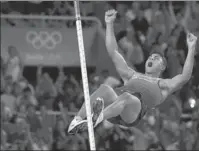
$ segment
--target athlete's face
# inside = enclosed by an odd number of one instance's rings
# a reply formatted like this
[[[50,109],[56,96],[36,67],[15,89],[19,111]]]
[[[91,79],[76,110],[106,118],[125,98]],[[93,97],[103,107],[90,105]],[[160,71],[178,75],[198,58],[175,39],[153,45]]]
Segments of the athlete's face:
[[[161,56],[158,54],[152,54],[148,59],[146,62],[145,67],[146,74],[147,73],[158,73],[164,70],[164,62],[162,56]]]

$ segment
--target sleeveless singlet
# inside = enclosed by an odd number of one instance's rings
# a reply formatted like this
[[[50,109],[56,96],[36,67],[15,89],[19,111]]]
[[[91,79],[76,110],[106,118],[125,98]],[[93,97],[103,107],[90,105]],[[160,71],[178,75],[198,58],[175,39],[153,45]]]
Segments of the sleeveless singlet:
[[[124,122],[121,118],[120,116],[114,118],[109,120],[109,121],[113,123],[131,127],[137,125],[147,111],[147,110],[155,107],[160,104],[163,100],[163,98],[159,84],[160,78],[154,78],[139,74],[140,75],[135,75],[123,86],[115,89],[115,91],[118,95],[118,96],[125,92],[127,92],[133,95],[138,97],[140,99],[142,108],[137,118],[134,122],[129,124]]]
[[[139,93],[141,96],[141,98],[140,98],[147,107],[152,108],[159,104],[163,101],[163,97],[159,85],[160,78],[155,78],[149,77],[145,75],[134,75],[125,85],[121,87],[116,89],[116,92],[120,91],[120,94],[126,92],[133,94],[135,93]]]

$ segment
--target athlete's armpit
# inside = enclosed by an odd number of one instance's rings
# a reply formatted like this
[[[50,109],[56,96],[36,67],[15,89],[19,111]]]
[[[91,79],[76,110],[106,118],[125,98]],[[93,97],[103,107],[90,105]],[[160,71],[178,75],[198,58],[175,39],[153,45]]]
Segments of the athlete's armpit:
[[[183,87],[188,81],[189,81],[187,77],[186,77],[182,74],[180,74],[174,77],[175,78],[165,80],[165,82],[168,88],[169,94],[171,94]]]

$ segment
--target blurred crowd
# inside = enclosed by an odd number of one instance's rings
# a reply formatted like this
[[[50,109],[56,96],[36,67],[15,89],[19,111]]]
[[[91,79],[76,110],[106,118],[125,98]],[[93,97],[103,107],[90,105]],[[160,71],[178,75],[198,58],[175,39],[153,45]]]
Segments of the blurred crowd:
[[[51,2],[45,1],[44,2],[38,1],[37,2],[31,1],[21,2],[17,2],[11,1],[13,2],[2,2],[2,7],[1,11],[3,14],[22,15],[43,15],[52,16],[50,15],[59,16],[75,16],[75,11],[73,1],[55,1]],[[2,20],[2,24],[7,24],[13,26],[28,26],[26,25],[33,27],[42,27],[43,25],[46,27],[63,27],[64,25],[70,28],[75,26],[75,20],[60,20],[56,19],[50,20],[52,19],[40,20],[36,19],[32,20],[24,19],[18,20],[17,18],[16,20],[12,19],[8,19],[6,20]],[[80,12],[81,16],[85,17],[90,17],[94,16],[94,9],[92,6],[93,2],[84,1],[85,2],[81,1],[83,2],[80,2]],[[82,26],[85,27],[89,27],[93,24],[92,23],[91,21],[84,21],[86,20],[82,21]]]
[[[1,57],[1,150],[47,150],[51,149],[56,150],[84,150],[89,149],[88,133],[84,132],[74,135],[67,134],[67,127],[75,114],[81,106],[84,101],[84,97],[81,76],[73,74],[66,74],[62,65],[57,65],[57,77],[52,79],[51,72],[45,72],[43,65],[38,66],[35,81],[31,81],[24,74],[25,65],[20,57],[20,53],[15,46],[9,46],[7,49],[9,56],[7,59]],[[109,9],[116,9],[118,13],[115,25],[115,30],[116,36],[121,52],[120,52],[131,67],[140,72],[144,72],[144,63],[151,52],[157,51],[165,55],[168,66],[166,71],[163,75],[164,79],[173,77],[181,72],[187,55],[186,34],[189,30],[199,37],[199,2],[129,2],[116,2],[81,2],[80,8],[83,16],[97,16],[101,21],[104,26],[104,20],[99,16]],[[199,127],[199,113],[198,109],[199,99],[199,70],[197,70],[199,65],[199,53],[196,53],[194,70],[192,78],[189,83],[173,95],[169,97],[165,103],[155,110],[153,110],[146,115],[138,127],[126,128],[106,122],[105,122],[95,129],[95,137],[97,149],[104,150],[108,149],[127,150],[199,150],[199,139],[198,135]],[[6,2],[2,3],[1,13],[8,14],[27,14],[50,15],[63,15],[74,16],[73,2],[63,2],[55,1],[53,2],[42,2],[38,3],[24,2]],[[94,92],[102,83],[108,83],[114,87],[122,85],[121,80],[109,75],[109,71],[105,70],[100,73],[93,72],[88,75],[89,79],[89,83],[90,93]],[[67,22],[66,27],[75,28],[74,23]],[[104,32],[105,26],[101,27],[99,32]],[[101,8],[97,10],[94,9],[96,5]],[[10,24],[10,20],[4,21]]]

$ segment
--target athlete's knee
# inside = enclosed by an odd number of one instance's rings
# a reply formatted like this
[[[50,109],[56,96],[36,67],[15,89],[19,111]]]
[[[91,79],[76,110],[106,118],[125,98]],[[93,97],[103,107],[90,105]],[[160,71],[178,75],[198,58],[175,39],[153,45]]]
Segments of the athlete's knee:
[[[125,102],[125,104],[132,104],[137,103],[135,104],[140,103],[140,99],[138,97],[131,94],[127,92],[124,92],[121,96],[121,101]]]
[[[112,95],[116,93],[115,92],[112,87],[109,86],[105,84],[101,84],[99,88],[99,92],[100,91],[104,93]]]
[[[101,84],[100,87],[100,89],[103,89],[104,91],[113,90],[113,88],[108,85],[104,84]]]
[[[99,95],[100,94],[104,94],[104,93],[109,91],[109,87],[106,85],[100,85],[99,88],[91,95],[98,94]]]
[[[91,96],[93,100],[94,98],[94,100],[98,97],[103,98],[104,100],[105,106],[110,104],[116,100],[117,98],[117,96],[114,90],[110,86],[104,84],[100,85],[100,86]]]

